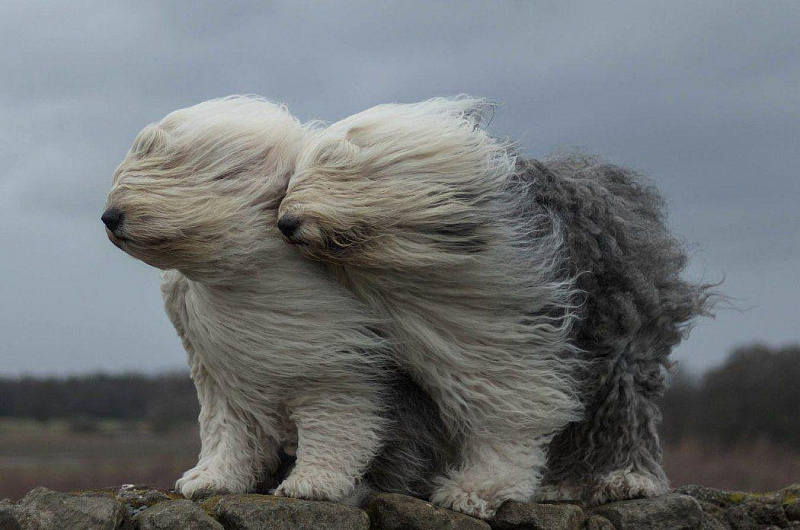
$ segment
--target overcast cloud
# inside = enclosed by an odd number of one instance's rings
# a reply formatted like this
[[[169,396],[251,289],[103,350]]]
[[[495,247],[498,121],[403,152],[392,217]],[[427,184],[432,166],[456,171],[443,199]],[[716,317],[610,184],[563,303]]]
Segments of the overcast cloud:
[[[724,291],[747,311],[722,311],[715,320],[702,321],[676,357],[696,373],[721,362],[734,345],[752,341],[779,343],[799,341],[800,259],[800,37],[800,2],[708,0],[693,2],[406,2],[359,2],[3,2],[0,17],[0,374],[60,374],[90,371],[157,370],[185,367],[184,355],[161,307],[157,272],[123,254],[107,242],[99,219],[112,172],[140,128],[174,109],[231,93],[256,93],[286,103],[300,119],[338,119],[378,103],[410,101],[465,92],[502,102],[491,127],[496,134],[519,140],[527,153],[536,157],[561,146],[581,146],[648,173],[669,199],[673,227],[693,245],[692,278],[711,280],[725,278]]]

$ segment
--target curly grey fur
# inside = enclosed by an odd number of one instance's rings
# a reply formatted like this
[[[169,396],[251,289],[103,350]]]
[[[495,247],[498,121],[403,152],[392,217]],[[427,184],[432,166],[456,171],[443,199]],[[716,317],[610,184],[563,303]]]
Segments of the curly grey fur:
[[[666,230],[663,198],[635,172],[583,154],[563,154],[541,162],[533,160],[517,162],[517,178],[530,183],[530,191],[536,210],[549,212],[561,227],[566,251],[565,273],[575,280],[581,296],[578,322],[573,326],[572,341],[591,361],[591,372],[584,377],[583,393],[587,420],[573,423],[551,443],[546,482],[591,485],[599,478],[619,470],[648,475],[665,489],[668,483],[660,464],[661,452],[656,426],[661,416],[655,402],[665,388],[664,377],[670,351],[688,333],[693,317],[710,312],[711,285],[690,283],[680,276],[687,263],[686,249]]]

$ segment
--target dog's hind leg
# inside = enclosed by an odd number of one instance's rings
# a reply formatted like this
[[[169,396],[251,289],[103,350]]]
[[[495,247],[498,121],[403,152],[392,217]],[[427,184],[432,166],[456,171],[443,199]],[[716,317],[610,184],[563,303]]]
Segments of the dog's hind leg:
[[[594,457],[601,472],[590,483],[587,497],[590,504],[601,504],[617,500],[654,496],[665,493],[668,489],[668,481],[661,465],[662,452],[657,427],[661,417],[656,401],[664,389],[664,368],[653,361],[641,361],[641,365],[622,363],[616,368],[607,384],[607,393],[592,421],[593,428],[589,434],[595,443]]]
[[[664,368],[656,362],[644,360],[631,362],[619,359],[609,365],[608,373],[601,380],[593,403],[589,405],[585,420],[572,424],[552,442],[545,488],[536,495],[539,500],[560,500],[580,498],[594,505],[620,500],[660,495],[668,490],[668,480],[661,466],[661,449],[657,430],[660,414],[656,402],[664,387]]]

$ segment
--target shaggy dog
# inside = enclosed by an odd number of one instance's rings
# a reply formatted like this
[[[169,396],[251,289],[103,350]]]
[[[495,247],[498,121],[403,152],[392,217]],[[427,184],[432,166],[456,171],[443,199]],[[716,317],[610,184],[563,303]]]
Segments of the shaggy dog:
[[[589,157],[566,155],[542,162],[518,158],[510,145],[492,138],[480,125],[490,106],[480,100],[465,97],[402,105],[380,105],[315,132],[303,148],[280,209],[279,229],[306,256],[327,263],[331,272],[380,317],[389,321],[396,359],[435,400],[450,431],[461,435],[460,461],[436,481],[432,502],[486,519],[506,500],[582,497],[590,503],[660,494],[667,489],[656,428],[659,414],[655,401],[663,389],[668,353],[683,337],[694,317],[708,310],[709,286],[692,284],[679,277],[687,262],[683,247],[665,229],[661,198],[633,172]]]
[[[168,314],[184,345],[201,406],[199,421],[202,447],[198,463],[177,482],[177,488],[188,498],[211,492],[248,492],[278,468],[280,450],[297,455],[293,470],[278,486],[275,494],[310,499],[348,500],[365,474],[367,483],[384,490],[428,496],[432,475],[442,471],[449,442],[433,403],[393,366],[386,341],[375,332],[385,325],[362,303],[325,273],[321,266],[301,258],[294,249],[285,244],[276,226],[277,211],[307,131],[282,108],[257,98],[235,97],[203,103],[171,114],[140,132],[127,156],[115,173],[103,219],[109,239],[123,251],[163,271],[162,292]]]

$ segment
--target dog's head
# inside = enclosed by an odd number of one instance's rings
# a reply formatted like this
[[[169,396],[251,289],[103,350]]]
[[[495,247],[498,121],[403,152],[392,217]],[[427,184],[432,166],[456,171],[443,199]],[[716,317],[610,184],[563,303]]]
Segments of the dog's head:
[[[128,254],[160,269],[179,269],[190,277],[211,278],[255,266],[269,256],[271,246],[282,243],[276,227],[277,211],[305,134],[303,127],[282,107],[260,99],[248,97],[232,97],[206,102],[171,113],[158,123],[147,126],[140,132],[125,159],[116,170],[102,218],[109,240]]]
[[[352,250],[366,239],[368,231],[375,231],[376,226],[389,226],[380,220],[383,211],[375,208],[375,196],[380,194],[375,181],[368,178],[362,150],[348,138],[341,137],[334,128],[323,131],[317,131],[298,158],[298,162],[287,189],[287,195],[280,205],[278,227],[288,242],[296,245],[301,252],[312,257],[331,257]]]
[[[302,150],[279,210],[279,227],[288,241],[297,245],[304,254],[313,258],[364,265],[413,262],[417,265],[438,262],[438,251],[454,256],[475,251],[483,238],[481,225],[487,221],[479,216],[488,209],[474,207],[501,189],[497,183],[509,173],[514,163],[505,143],[491,138],[481,125],[492,106],[479,99],[459,97],[432,99],[421,103],[381,105],[362,112],[314,133]]]

